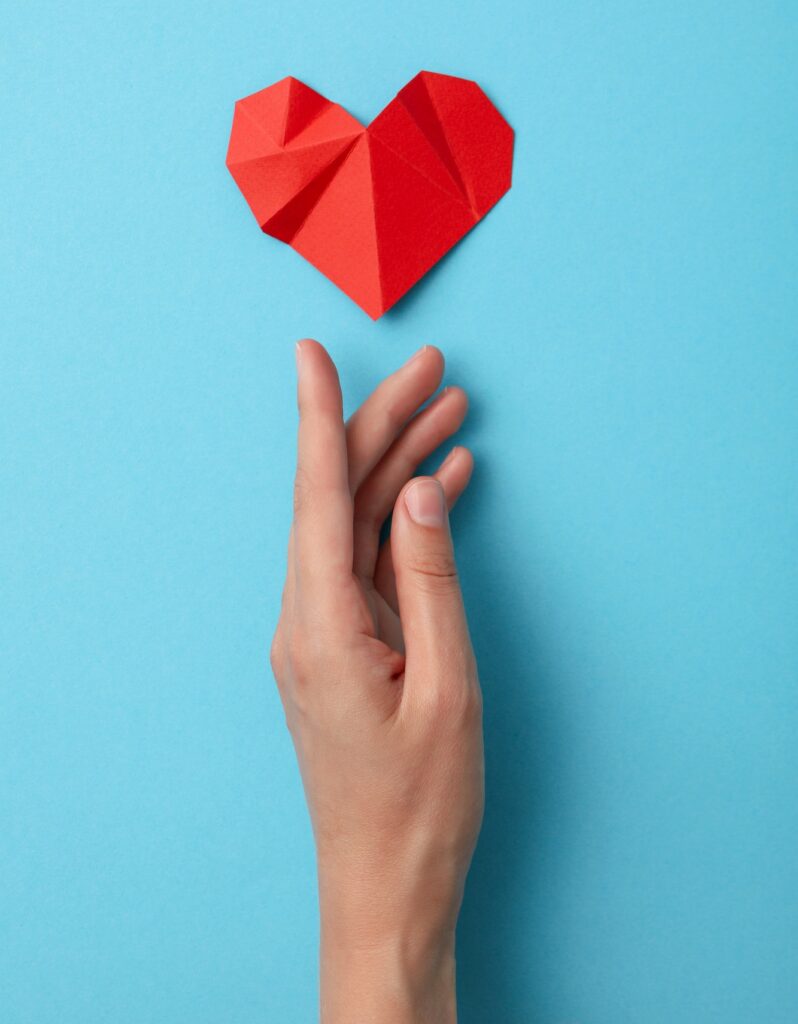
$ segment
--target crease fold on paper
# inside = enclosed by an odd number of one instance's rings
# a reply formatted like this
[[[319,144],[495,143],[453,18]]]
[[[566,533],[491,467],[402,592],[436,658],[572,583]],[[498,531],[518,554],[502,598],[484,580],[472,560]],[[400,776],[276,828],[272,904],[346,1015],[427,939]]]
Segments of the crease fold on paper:
[[[297,250],[376,320],[397,301],[511,188],[513,131],[475,81],[423,71],[410,81],[366,128],[343,108],[291,76],[237,102],[227,157],[228,167],[263,231]]]

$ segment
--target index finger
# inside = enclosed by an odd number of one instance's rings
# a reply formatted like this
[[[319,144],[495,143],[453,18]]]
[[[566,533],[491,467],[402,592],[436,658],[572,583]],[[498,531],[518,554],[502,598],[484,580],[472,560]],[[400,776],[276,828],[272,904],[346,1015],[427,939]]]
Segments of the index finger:
[[[341,391],[337,372],[331,359],[321,344],[306,338],[297,344],[297,359],[299,422],[294,504],[294,554],[297,585],[331,585],[351,576],[353,556],[353,518],[351,493],[349,487],[346,437],[343,418]]]

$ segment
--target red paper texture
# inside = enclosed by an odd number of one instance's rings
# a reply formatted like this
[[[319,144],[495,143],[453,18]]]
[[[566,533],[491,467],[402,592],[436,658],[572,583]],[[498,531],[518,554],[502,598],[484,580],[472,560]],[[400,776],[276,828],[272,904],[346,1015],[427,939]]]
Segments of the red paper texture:
[[[291,76],[236,103],[226,164],[263,231],[293,247],[376,320],[389,309],[504,195],[511,185],[513,131],[475,81],[423,71],[413,78],[368,126]]]

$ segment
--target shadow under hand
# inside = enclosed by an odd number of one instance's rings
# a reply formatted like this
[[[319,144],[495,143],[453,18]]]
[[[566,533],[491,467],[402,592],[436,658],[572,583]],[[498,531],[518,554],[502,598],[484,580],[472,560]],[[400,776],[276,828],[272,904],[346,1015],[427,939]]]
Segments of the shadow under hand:
[[[486,808],[483,828],[468,880],[457,936],[458,1003],[460,1024],[525,1024],[545,1018],[544,1006],[550,1002],[545,973],[546,901],[540,897],[556,870],[556,822],[562,823],[562,781],[566,771],[564,755],[568,745],[559,713],[557,680],[535,622],[543,582],[502,543],[502,532],[489,529],[480,511],[486,483],[481,468],[475,491],[463,509],[458,531],[458,556],[463,572],[466,605],[483,688],[486,767]]]

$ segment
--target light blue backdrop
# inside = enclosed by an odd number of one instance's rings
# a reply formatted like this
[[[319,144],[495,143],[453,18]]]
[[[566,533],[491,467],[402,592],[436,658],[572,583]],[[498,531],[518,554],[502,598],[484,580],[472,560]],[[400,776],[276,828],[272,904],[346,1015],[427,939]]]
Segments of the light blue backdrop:
[[[476,450],[478,473],[454,523],[486,698],[489,809],[460,927],[461,1016],[464,1024],[794,1024],[798,1017],[798,582],[796,578],[798,10],[793,2],[676,2],[352,3],[33,2],[6,11],[3,30],[1,395],[0,1018],[6,1024],[304,1024],[315,1017],[315,911],[311,839],[290,744],[266,661],[283,569],[294,448],[293,339],[310,334],[326,342],[340,365],[350,407],[422,342],[436,342],[449,356],[448,380],[469,388],[474,411],[463,438]],[[478,79],[517,130],[514,190],[397,309],[376,325],[291,250],[261,235],[223,165],[233,101],[291,72],[368,121],[420,67]]]

